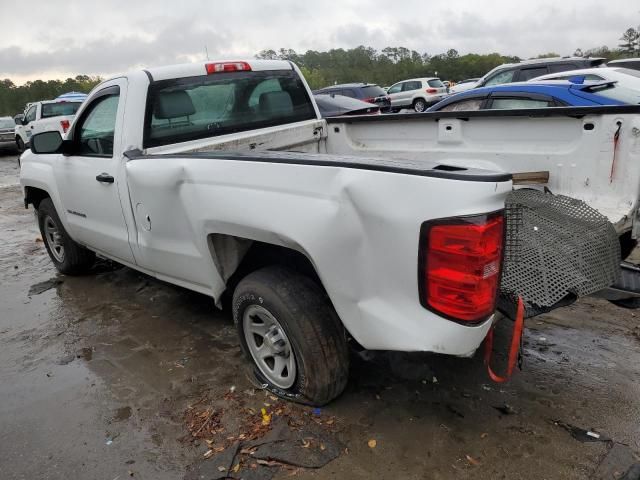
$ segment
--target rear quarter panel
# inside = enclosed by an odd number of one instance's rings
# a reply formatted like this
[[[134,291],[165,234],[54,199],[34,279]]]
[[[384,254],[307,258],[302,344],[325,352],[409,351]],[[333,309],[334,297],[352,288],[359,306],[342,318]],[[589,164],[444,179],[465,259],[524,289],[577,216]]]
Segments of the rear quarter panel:
[[[225,288],[221,274],[215,269],[208,239],[211,234],[223,234],[285,246],[301,252],[310,259],[347,329],[365,348],[436,352],[464,355],[474,351],[488,330],[488,322],[476,327],[461,326],[427,311],[419,303],[417,278],[419,230],[423,221],[435,218],[488,212],[503,208],[505,197],[511,186],[510,182],[469,182],[346,168],[267,163],[200,158],[153,158],[130,160],[126,167],[132,205],[142,205],[151,219],[151,231],[143,229],[143,219],[136,217],[136,233],[141,251],[137,255],[158,271],[168,273],[182,280],[208,286],[216,299]]]

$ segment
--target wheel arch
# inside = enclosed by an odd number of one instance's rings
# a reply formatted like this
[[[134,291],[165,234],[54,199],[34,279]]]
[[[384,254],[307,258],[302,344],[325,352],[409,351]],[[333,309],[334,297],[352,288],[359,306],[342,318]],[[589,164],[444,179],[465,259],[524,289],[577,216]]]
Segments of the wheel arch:
[[[229,303],[236,287],[242,279],[251,273],[265,267],[279,265],[287,267],[312,279],[323,291],[343,326],[348,332],[347,324],[341,319],[330,295],[324,285],[317,268],[310,256],[300,245],[270,243],[270,242],[225,234],[209,234],[208,239],[208,244],[214,265],[225,285],[225,290],[220,295],[220,302],[224,305]]]
[[[28,208],[28,204],[32,204],[36,210],[37,209],[41,201],[46,198],[51,198],[51,196],[46,190],[39,188],[31,186],[26,186],[24,189],[24,202],[25,208]]]

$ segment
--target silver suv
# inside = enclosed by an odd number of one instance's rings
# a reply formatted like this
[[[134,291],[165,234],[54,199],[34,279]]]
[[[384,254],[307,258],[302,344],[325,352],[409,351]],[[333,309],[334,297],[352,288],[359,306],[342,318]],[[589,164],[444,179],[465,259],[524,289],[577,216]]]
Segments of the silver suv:
[[[417,112],[424,112],[429,106],[438,102],[447,95],[447,88],[438,77],[429,77],[427,78],[418,78],[406,80],[396,83],[389,88],[387,93],[391,101],[391,111],[396,112],[403,108],[412,108]]]

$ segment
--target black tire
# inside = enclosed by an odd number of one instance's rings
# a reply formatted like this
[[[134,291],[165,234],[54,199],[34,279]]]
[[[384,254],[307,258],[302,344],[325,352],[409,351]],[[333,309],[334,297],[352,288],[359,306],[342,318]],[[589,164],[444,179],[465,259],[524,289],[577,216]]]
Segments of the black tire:
[[[23,153],[25,149],[25,145],[23,141],[20,136],[17,136],[16,139],[16,146],[18,150],[18,153]]]
[[[419,98],[413,101],[413,108],[415,112],[421,113],[425,111],[427,108],[427,102],[423,99]]]
[[[50,198],[45,198],[39,204],[37,210],[38,222],[43,241],[51,260],[58,271],[64,274],[73,275],[78,275],[88,272],[93,265],[95,260],[95,253],[83,247],[75,242],[67,233],[60,219]],[[53,225],[57,230],[55,235],[59,236],[57,242],[57,247],[52,237],[51,230],[47,230],[46,225]],[[59,247],[62,247],[62,257],[59,252]]]
[[[242,348],[252,367],[252,374],[261,386],[279,397],[307,405],[320,406],[329,402],[341,394],[348,382],[349,357],[345,331],[334,309],[324,291],[310,278],[280,266],[269,266],[251,273],[238,284],[233,297],[233,315]],[[280,324],[289,341],[296,365],[295,383],[289,388],[280,388],[270,381],[252,356],[244,332],[244,313],[251,306],[266,309]]]

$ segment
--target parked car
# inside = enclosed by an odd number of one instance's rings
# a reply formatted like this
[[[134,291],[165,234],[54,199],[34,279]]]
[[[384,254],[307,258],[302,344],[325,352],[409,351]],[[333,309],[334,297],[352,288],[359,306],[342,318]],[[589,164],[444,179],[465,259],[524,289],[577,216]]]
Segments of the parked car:
[[[322,118],[345,115],[380,114],[380,107],[373,104],[352,98],[339,95],[315,94],[314,97]]]
[[[482,77],[478,82],[476,87],[482,87],[514,82],[523,82],[546,74],[578,69],[595,67],[603,64],[606,60],[605,58],[573,57],[546,58],[522,61],[517,63],[501,65],[493,69]]]
[[[0,117],[0,148],[3,149],[8,147],[13,148],[16,146],[14,133],[15,129],[15,120],[11,117],[7,116],[5,117]]]
[[[504,204],[513,191],[514,172],[549,171],[548,185],[552,192],[590,201],[592,209],[603,206],[614,227],[603,221],[612,238],[561,246],[541,240],[523,282],[559,299],[584,291],[585,275],[535,276],[553,267],[539,262],[547,253],[581,259],[567,268],[601,272],[619,261],[617,237],[637,227],[640,190],[640,171],[633,134],[640,107],[586,110],[578,117],[562,108],[541,119],[506,111],[462,120],[441,113],[403,116],[371,115],[322,119],[301,71],[289,61],[253,60],[205,62],[136,71],[101,82],[84,103],[65,139],[58,130],[33,135],[31,150],[23,153],[20,178],[26,206],[33,205],[49,259],[62,274],[87,273],[98,254],[163,280],[213,297],[219,306],[225,289],[232,293],[232,316],[253,377],[266,390],[283,398],[318,406],[340,395],[348,380],[349,364],[348,337],[363,348],[471,356],[498,321],[497,296],[507,245],[515,245]],[[542,238],[552,234],[547,219],[536,228]],[[614,156],[617,170],[598,175]],[[610,275],[603,275],[596,287],[608,287]],[[564,228],[582,225],[575,220],[563,219]],[[619,133],[618,145],[610,140],[615,127]],[[544,300],[550,311],[562,303]],[[579,159],[579,169],[567,167]],[[597,250],[597,265],[589,261]]]
[[[592,82],[613,81],[618,82],[619,85],[630,89],[640,90],[640,71],[621,67],[600,67],[597,68],[574,70],[558,73],[545,75],[531,80],[528,82],[535,82],[549,80],[565,80],[582,78],[586,81]]]
[[[59,100],[40,101],[32,103],[27,106],[22,121],[16,125],[14,139],[20,153],[30,146],[30,139],[32,135],[42,132],[54,130],[58,131],[62,134],[66,133],[78,109],[82,103],[82,100]]]
[[[474,89],[451,96],[431,107],[428,111],[459,111],[505,109],[521,109],[572,106],[590,106],[640,104],[640,92],[620,86],[615,82],[588,82],[576,84],[566,80],[548,81],[514,83]]]
[[[612,67],[622,67],[636,70],[640,70],[640,58],[628,58],[626,59],[620,59],[607,62],[607,66]]]
[[[369,103],[373,103],[380,107],[381,111],[388,111],[391,105],[390,99],[384,89],[376,84],[356,83],[350,83],[330,86],[320,89],[314,92],[314,94],[319,94],[340,95],[360,100]]]
[[[450,88],[450,93],[453,94],[468,90],[474,88],[480,79],[481,78],[472,78],[468,79],[465,79],[457,83]]]
[[[447,88],[439,78],[435,77],[429,77],[427,78],[418,78],[410,79],[398,82],[391,86],[387,92],[390,98],[392,111],[398,111],[403,108],[411,108],[417,112],[423,112],[431,105],[438,102],[447,95]]]

